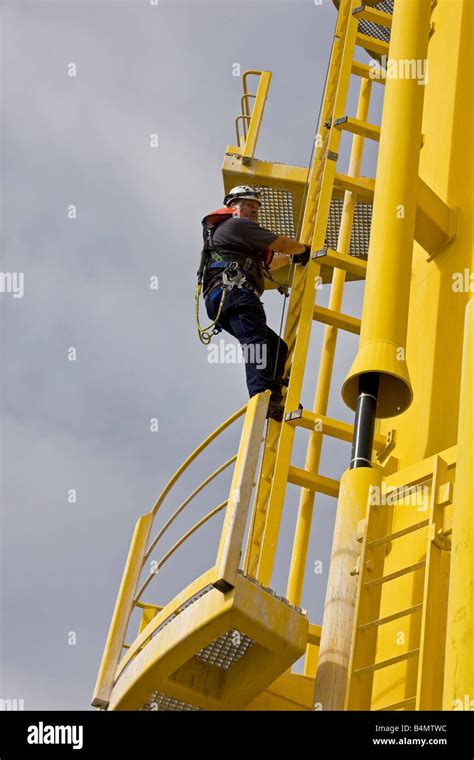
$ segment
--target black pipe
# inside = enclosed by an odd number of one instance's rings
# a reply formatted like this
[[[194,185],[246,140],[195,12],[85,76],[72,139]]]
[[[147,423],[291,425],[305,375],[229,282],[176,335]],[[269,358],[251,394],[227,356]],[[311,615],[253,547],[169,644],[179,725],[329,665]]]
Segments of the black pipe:
[[[362,374],[359,379],[358,395],[356,407],[354,426],[354,432],[351,455],[350,469],[354,469],[360,467],[371,467],[371,457],[373,445],[374,432],[379,385],[380,374],[376,372],[371,372]]]

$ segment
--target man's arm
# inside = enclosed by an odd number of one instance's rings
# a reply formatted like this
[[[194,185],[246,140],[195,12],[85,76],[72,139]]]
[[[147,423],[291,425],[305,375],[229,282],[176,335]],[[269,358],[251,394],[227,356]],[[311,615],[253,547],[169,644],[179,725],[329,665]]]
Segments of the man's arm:
[[[257,223],[247,219],[239,219],[239,231],[245,241],[256,248],[262,250],[266,248],[277,252],[274,256],[269,269],[276,269],[290,263],[290,256],[306,253],[306,264],[307,258],[307,246],[290,237],[281,235],[279,236],[267,229],[262,227]]]
[[[303,253],[307,247],[301,243],[290,237],[284,236],[278,236],[272,243],[269,247],[273,250],[283,254],[292,254]]]
[[[287,265],[291,263],[290,255],[282,253],[275,253],[271,262],[270,267],[271,270],[275,270]]]
[[[277,269],[288,264],[293,260],[296,263],[306,264],[308,260],[310,251],[310,247],[298,242],[292,238],[284,236],[279,236],[270,246],[271,250],[279,251],[273,257],[270,269]]]

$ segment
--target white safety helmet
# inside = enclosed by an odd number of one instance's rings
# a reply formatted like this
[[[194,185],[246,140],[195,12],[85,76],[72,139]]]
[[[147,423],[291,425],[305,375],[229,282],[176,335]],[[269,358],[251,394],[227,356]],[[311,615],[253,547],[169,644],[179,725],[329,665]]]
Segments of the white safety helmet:
[[[230,190],[230,191],[225,197],[223,202],[228,207],[232,201],[239,199],[250,200],[254,200],[260,203],[262,203],[260,195],[261,195],[260,191],[254,187],[250,186],[236,186]]]

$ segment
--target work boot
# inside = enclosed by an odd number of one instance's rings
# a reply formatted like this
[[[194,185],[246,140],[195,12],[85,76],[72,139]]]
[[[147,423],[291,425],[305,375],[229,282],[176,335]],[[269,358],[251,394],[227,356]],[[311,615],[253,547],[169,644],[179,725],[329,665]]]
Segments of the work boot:
[[[270,398],[270,402],[273,402],[278,404],[282,402],[283,395],[280,389],[273,389]]]
[[[283,404],[277,401],[270,398],[266,418],[270,418],[280,422],[283,420],[284,406]]]
[[[284,408],[284,404],[274,401],[270,398],[269,404],[267,412],[266,418],[270,418],[280,422],[283,420]],[[299,409],[303,410],[303,405],[299,402]]]

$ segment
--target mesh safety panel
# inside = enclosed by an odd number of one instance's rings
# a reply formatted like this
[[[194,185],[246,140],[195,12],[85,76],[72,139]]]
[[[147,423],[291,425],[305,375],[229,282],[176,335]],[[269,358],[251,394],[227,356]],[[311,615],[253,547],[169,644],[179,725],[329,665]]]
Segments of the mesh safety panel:
[[[357,203],[355,207],[354,220],[352,231],[349,255],[364,259],[367,259],[368,253],[372,214],[372,204]],[[337,250],[338,235],[342,217],[343,199],[332,199],[331,203],[326,235],[326,247]]]
[[[149,698],[140,709],[144,711],[199,711],[199,708],[191,704],[174,699],[161,692],[153,692]]]
[[[359,22],[358,32],[385,42],[390,42],[390,29],[368,21],[362,18]],[[376,9],[391,15],[393,14],[393,4],[394,0],[383,0],[374,6]]]
[[[295,230],[293,206],[293,196],[290,191],[282,190],[269,187],[260,187],[262,203],[260,209],[258,221],[260,225],[280,235],[295,237]]]
[[[195,654],[194,657],[199,660],[226,670],[233,664],[240,659],[255,642],[250,638],[236,629],[232,629],[217,638],[207,646]]]

